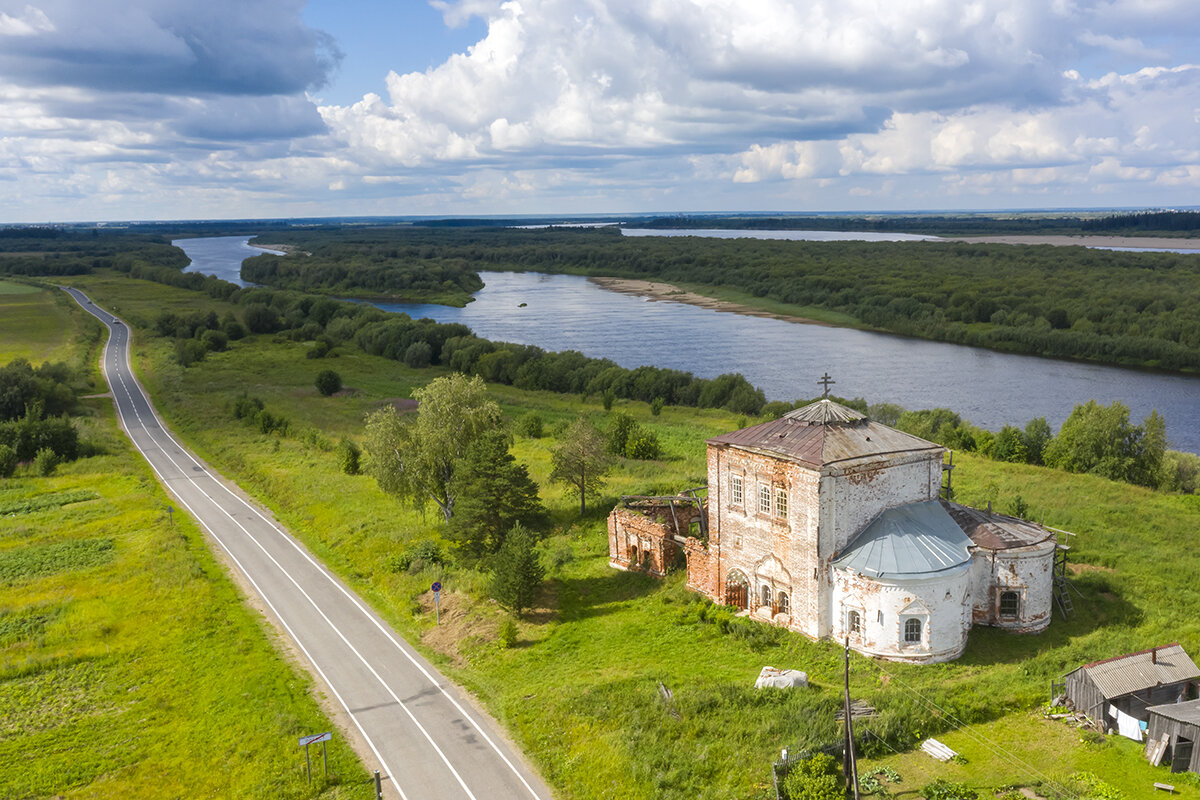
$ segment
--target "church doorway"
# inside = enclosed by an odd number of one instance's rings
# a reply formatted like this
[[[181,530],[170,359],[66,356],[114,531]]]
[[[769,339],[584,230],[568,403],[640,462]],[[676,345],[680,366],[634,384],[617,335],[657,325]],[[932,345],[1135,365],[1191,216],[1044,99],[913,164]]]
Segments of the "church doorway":
[[[749,583],[744,573],[735,569],[728,574],[726,581],[725,604],[744,611],[748,607],[749,593]]]

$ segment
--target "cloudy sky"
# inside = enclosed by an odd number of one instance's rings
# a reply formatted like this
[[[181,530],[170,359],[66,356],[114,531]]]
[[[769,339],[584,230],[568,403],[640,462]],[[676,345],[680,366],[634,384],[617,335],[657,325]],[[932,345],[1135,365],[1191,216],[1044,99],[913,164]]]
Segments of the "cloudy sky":
[[[0,222],[337,215],[580,213],[656,211],[979,209],[1198,205],[1200,184],[1200,1],[1179,0],[432,0],[0,0]]]

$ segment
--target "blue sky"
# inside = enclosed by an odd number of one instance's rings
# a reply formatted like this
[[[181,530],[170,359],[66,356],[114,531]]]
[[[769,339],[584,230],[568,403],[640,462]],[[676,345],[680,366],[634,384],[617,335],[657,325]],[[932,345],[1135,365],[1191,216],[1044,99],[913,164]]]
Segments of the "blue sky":
[[[0,222],[344,215],[567,213],[750,210],[802,211],[1163,206],[1200,205],[1200,4],[1192,0],[435,0],[0,0]]]

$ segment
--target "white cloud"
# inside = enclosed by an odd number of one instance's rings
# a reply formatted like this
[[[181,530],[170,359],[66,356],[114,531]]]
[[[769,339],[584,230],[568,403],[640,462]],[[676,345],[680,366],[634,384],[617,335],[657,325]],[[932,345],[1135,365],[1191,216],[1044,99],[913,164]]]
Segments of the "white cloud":
[[[40,9],[27,5],[19,16],[14,16],[0,11],[0,36],[31,36],[42,33],[55,31],[55,27]]]

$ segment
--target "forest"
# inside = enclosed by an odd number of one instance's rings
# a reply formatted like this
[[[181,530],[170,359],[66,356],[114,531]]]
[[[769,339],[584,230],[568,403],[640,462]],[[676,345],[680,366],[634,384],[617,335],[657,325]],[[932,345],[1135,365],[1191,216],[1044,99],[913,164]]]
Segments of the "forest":
[[[275,236],[315,256],[260,256],[248,261],[244,275],[257,282],[311,291],[325,285],[347,295],[378,294],[388,281],[382,274],[395,269],[397,286],[428,270],[449,291],[451,283],[463,292],[473,283],[466,270],[517,270],[647,279],[704,287],[724,288],[799,307],[817,307],[848,314],[866,328],[1005,351],[1176,371],[1200,370],[1200,260],[1190,254],[1116,252],[1075,247],[924,242],[802,242],[741,239],[623,237],[616,229],[563,229],[427,228],[409,226],[363,230],[317,229]]]

